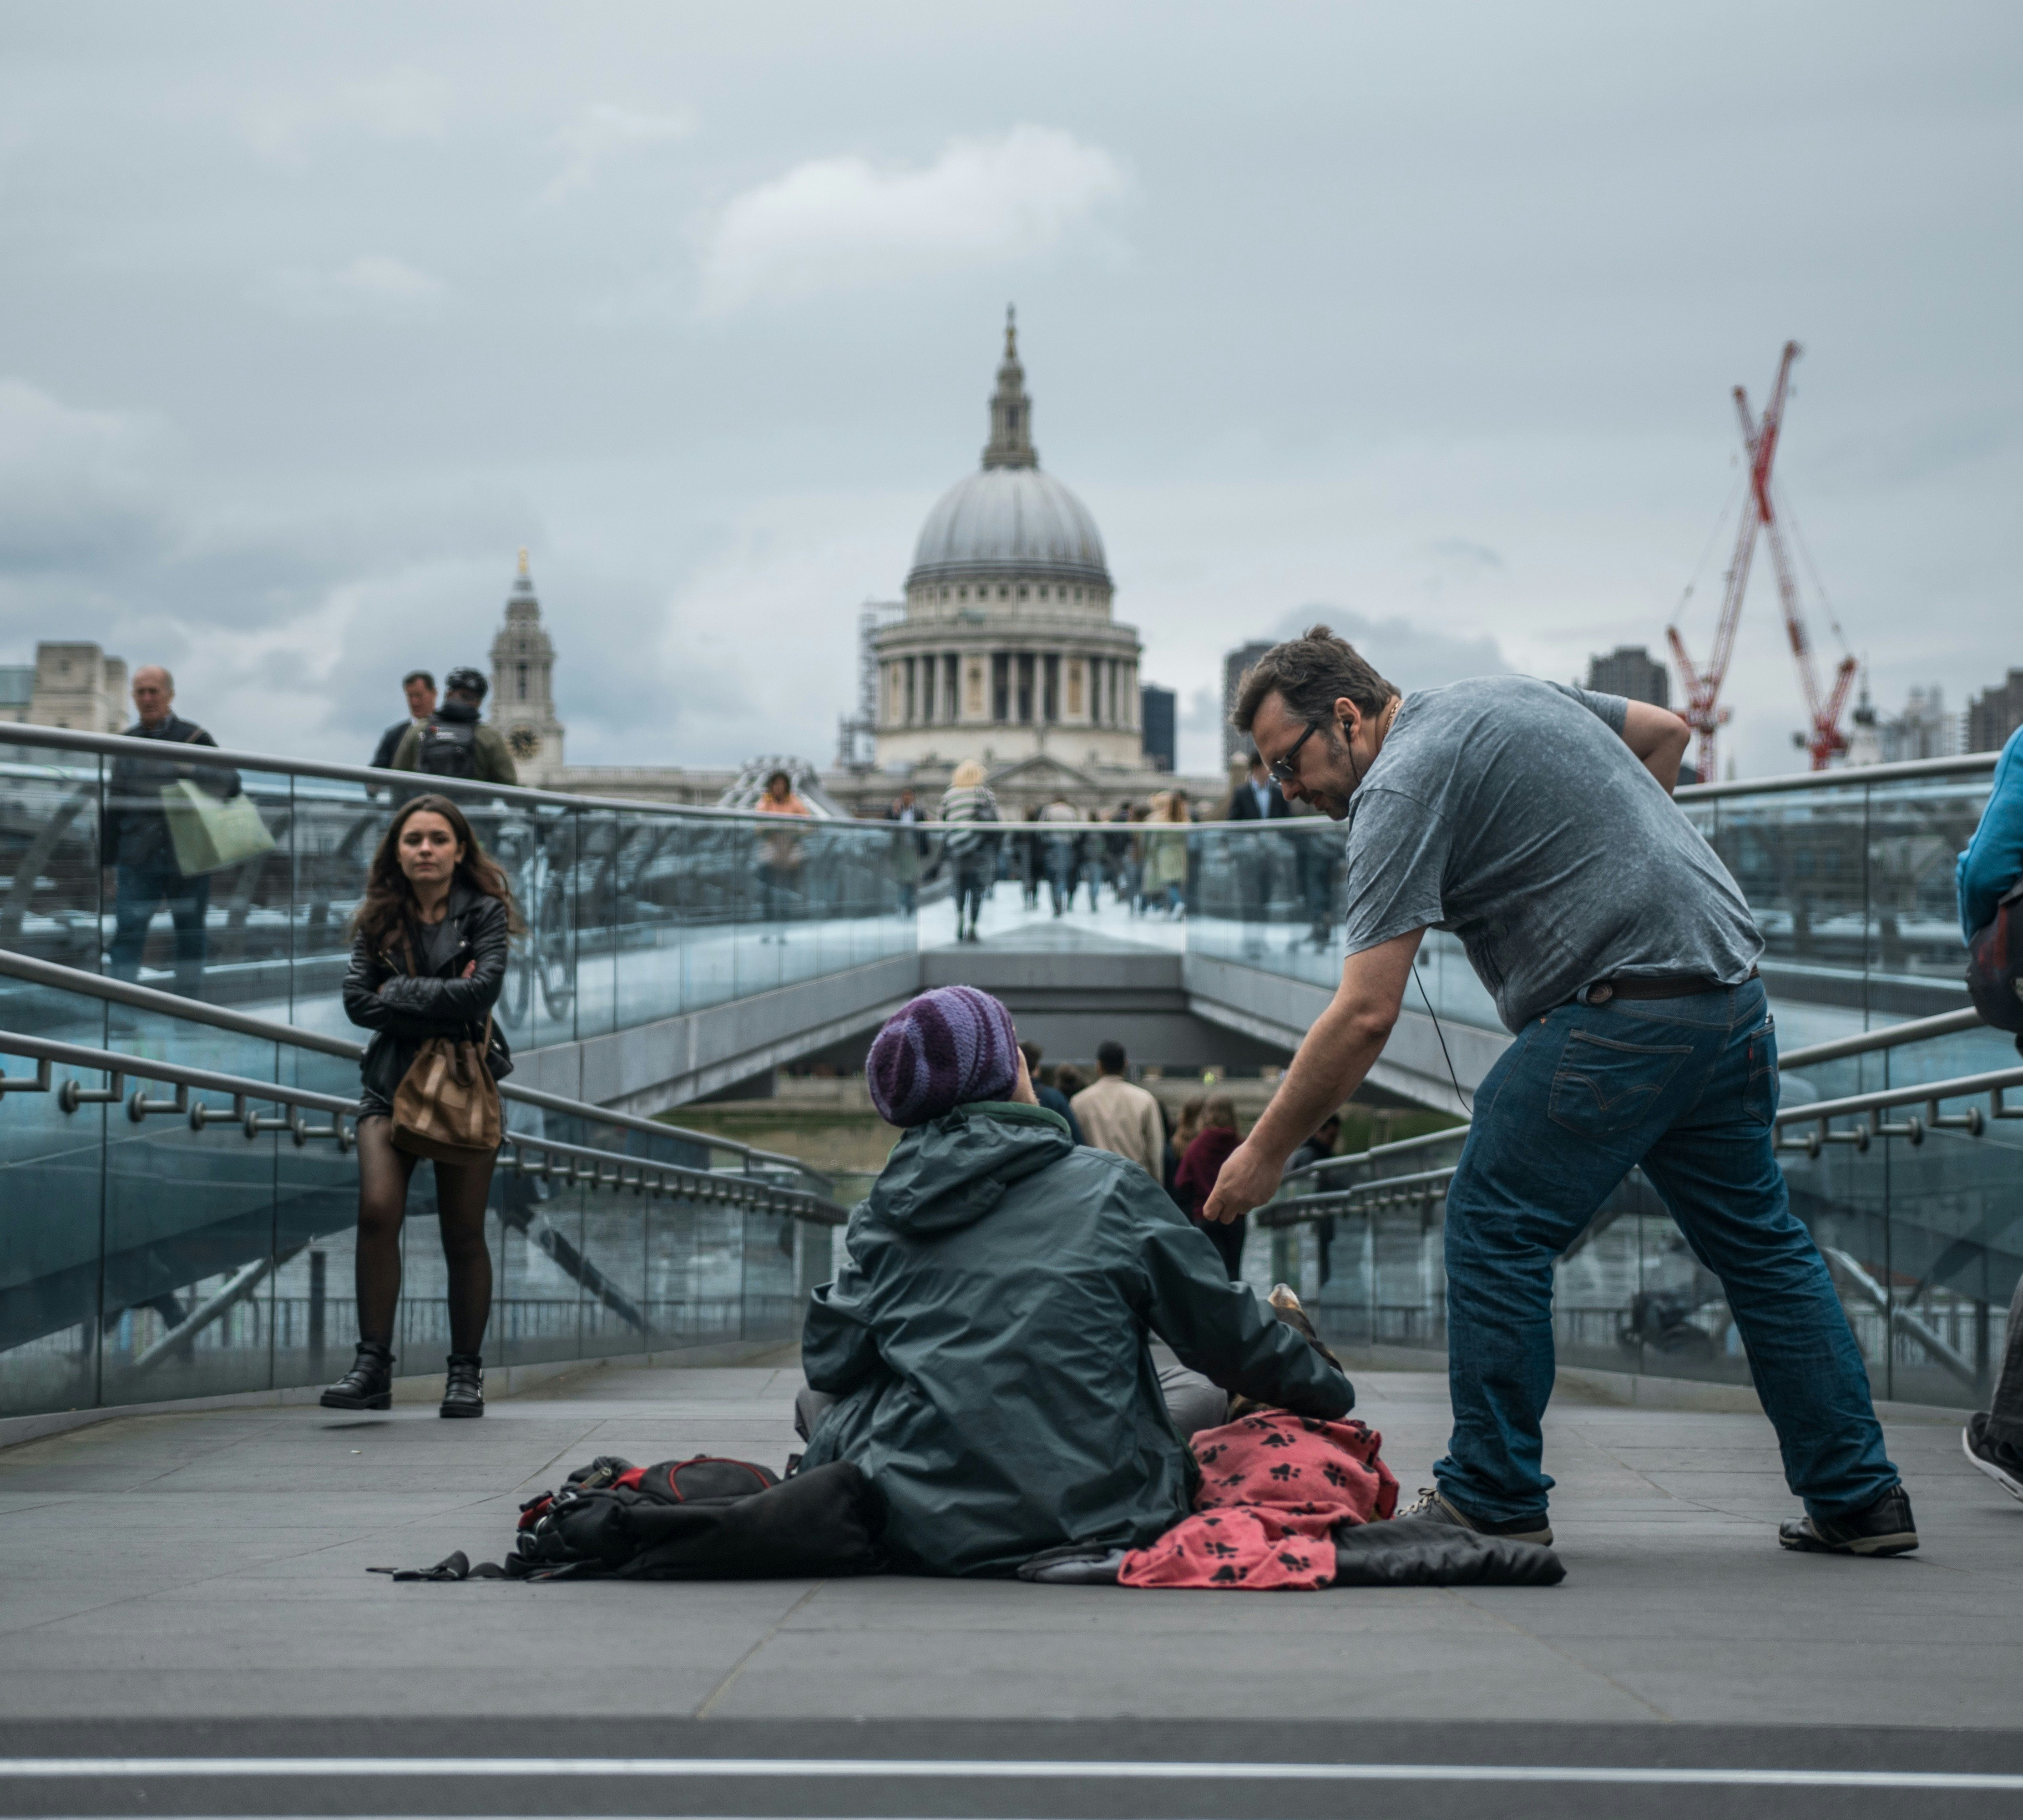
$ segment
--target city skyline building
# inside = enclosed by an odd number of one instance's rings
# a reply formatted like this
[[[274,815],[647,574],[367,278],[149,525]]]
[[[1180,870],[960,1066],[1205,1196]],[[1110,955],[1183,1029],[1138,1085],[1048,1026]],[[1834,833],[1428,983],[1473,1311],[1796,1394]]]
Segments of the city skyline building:
[[[1246,755],[1249,748],[1247,739],[1231,723],[1243,674],[1274,647],[1272,640],[1253,640],[1227,653],[1224,660],[1220,751],[1225,767]]]
[[[880,769],[939,773],[971,757],[997,767],[1043,757],[1087,776],[1143,769],[1139,668],[1142,649],[1136,628],[1113,619],[1114,586],[1096,521],[1074,493],[1040,466],[1013,314],[1008,310],[1003,353],[989,406],[989,433],[979,468],[955,484],[933,507],[921,529],[904,589],[904,617],[874,632],[879,682],[874,749]]]
[[[531,579],[528,549],[519,550],[516,576],[506,605],[504,619],[491,647],[487,716],[504,736],[522,783],[536,788],[564,769],[565,729],[557,717],[553,697],[554,643],[542,623],[540,602]]]
[[[1669,671],[1664,663],[1653,658],[1645,645],[1619,645],[1608,655],[1590,655],[1586,687],[1590,690],[1611,694],[1670,709]]]

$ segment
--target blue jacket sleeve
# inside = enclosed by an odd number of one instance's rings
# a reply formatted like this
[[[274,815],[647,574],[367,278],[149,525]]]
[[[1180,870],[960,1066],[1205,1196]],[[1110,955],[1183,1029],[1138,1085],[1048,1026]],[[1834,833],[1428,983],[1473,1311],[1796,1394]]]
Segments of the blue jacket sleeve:
[[[1971,842],[1959,857],[1956,872],[1957,896],[1963,938],[1970,941],[1976,931],[1992,920],[1999,899],[2023,875],[2023,727],[2007,740],[1996,769],[1991,795]]]

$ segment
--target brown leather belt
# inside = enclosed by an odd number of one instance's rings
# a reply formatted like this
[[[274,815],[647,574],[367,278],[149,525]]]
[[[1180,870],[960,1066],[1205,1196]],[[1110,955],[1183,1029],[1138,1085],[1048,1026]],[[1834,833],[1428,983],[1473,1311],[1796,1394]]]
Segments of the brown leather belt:
[[[1710,977],[1698,975],[1671,975],[1627,978],[1595,982],[1575,995],[1574,1002],[1590,1006],[1604,1005],[1611,1000],[1652,1000],[1682,997],[1725,989],[1723,983]],[[1753,967],[1745,981],[1758,978],[1758,970]]]

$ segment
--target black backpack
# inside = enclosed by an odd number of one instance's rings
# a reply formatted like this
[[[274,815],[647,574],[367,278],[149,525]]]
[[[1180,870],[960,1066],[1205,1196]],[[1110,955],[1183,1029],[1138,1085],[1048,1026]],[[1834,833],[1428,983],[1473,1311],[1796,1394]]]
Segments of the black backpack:
[[[1994,917],[1970,938],[1966,981],[1974,1006],[1988,1025],[2023,1037],[2023,880],[2019,880],[1999,898]]]
[[[444,721],[432,717],[420,730],[417,769],[426,774],[470,780],[477,777],[475,750],[477,722]]]
[[[875,1544],[881,1507],[858,1468],[840,1461],[781,1479],[764,1466],[704,1456],[641,1468],[617,1456],[602,1456],[572,1474],[563,1487],[523,1505],[508,1577],[543,1579],[604,1576],[660,1579],[816,1577],[877,1571],[883,1562]]]

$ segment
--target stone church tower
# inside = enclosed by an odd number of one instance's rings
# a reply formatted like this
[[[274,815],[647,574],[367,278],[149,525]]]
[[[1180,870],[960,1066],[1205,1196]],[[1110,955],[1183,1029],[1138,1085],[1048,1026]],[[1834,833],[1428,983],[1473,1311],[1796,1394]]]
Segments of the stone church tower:
[[[488,718],[506,738],[523,784],[538,787],[562,766],[565,729],[556,717],[552,696],[553,642],[541,623],[540,605],[529,573],[528,550],[519,551],[518,574],[507,605],[504,622],[491,648]]]

